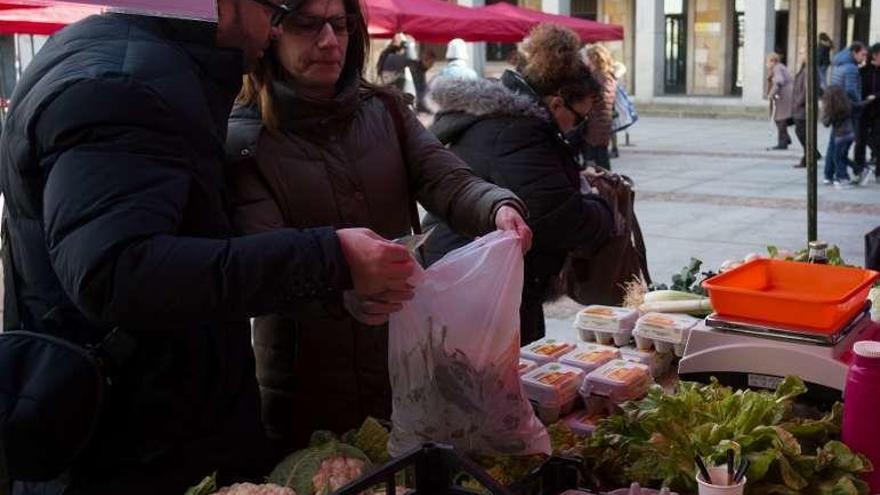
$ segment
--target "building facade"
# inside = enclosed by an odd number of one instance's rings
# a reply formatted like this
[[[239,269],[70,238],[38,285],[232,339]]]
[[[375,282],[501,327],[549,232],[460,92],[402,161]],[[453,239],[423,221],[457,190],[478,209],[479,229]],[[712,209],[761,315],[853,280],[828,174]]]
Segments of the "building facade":
[[[767,84],[764,60],[769,53],[777,52],[794,72],[803,63],[806,50],[806,0],[457,0],[461,4],[472,6],[503,1],[558,14],[568,15],[622,25],[625,31],[625,40],[605,44],[628,69],[626,84],[639,103],[646,105],[766,107],[765,95]],[[818,31],[827,33],[835,43],[835,51],[857,40],[868,44],[880,42],[880,0],[818,0]],[[495,75],[504,64],[501,60],[506,48],[491,44],[473,44],[475,66],[487,75]]]
[[[463,5],[477,7],[502,1],[555,14],[568,15],[624,26],[624,40],[605,43],[616,59],[627,66],[626,85],[642,108],[653,105],[709,109],[719,107],[766,109],[765,93],[767,86],[764,60],[769,53],[777,52],[794,72],[802,64],[806,45],[806,0],[448,0]],[[880,42],[880,0],[818,0],[818,31],[827,33],[835,42],[835,51],[857,39],[868,44]],[[46,40],[43,36],[0,36],[0,115],[2,115],[2,98],[8,98],[20,73]],[[492,43],[474,43],[470,45],[472,63],[477,71],[489,77],[497,76],[508,66],[506,59],[516,45]],[[376,41],[370,71],[374,68],[375,58],[388,41]],[[443,59],[445,45],[429,47]]]

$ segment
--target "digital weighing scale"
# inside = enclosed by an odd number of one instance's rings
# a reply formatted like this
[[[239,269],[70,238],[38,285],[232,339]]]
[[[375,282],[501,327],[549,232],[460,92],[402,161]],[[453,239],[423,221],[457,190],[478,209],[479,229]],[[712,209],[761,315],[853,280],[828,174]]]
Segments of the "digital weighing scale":
[[[708,383],[711,377],[717,378],[722,384],[736,388],[754,388],[775,389],[785,376],[800,376],[808,386],[807,398],[820,402],[841,401],[853,344],[860,340],[880,340],[880,326],[870,319],[870,302],[864,309],[838,332],[832,335],[820,334],[801,329],[780,327],[757,322],[712,315],[692,329],[679,368],[679,377],[683,380]]]

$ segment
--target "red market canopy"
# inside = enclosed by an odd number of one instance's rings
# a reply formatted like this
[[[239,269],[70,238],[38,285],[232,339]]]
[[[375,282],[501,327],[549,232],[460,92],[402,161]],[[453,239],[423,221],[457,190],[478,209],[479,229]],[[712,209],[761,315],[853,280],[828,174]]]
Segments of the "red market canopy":
[[[91,6],[60,4],[41,6],[35,4],[23,5],[13,5],[14,2],[0,2],[0,34],[21,34],[50,35],[70,24],[89,16],[100,13],[102,9]]]
[[[211,21],[217,21],[217,9],[216,0],[67,0],[63,1],[47,0],[0,0],[0,13],[7,9],[16,10],[15,6],[22,8],[45,7],[63,7],[67,9],[90,9],[92,13],[107,9],[141,14]],[[75,10],[64,10],[54,9],[45,13],[57,16],[62,20],[69,18],[68,14],[75,13]]]
[[[527,19],[499,15],[495,12],[465,7],[439,0],[365,0],[371,36],[379,38],[389,38],[398,33],[403,32],[421,42],[436,43],[443,43],[455,38],[460,38],[466,41],[505,42],[519,42],[534,24]]]
[[[0,10],[2,10],[32,8],[46,7],[52,5],[52,2],[45,0],[0,0]]]
[[[541,23],[553,23],[568,27],[577,33],[585,43],[592,43],[602,41],[615,41],[624,39],[624,30],[622,26],[602,23],[573,17],[550,14],[502,2],[493,5],[480,8],[476,10],[492,13],[498,17],[512,18],[529,22],[528,28],[521,32],[520,39],[524,38],[533,27]]]

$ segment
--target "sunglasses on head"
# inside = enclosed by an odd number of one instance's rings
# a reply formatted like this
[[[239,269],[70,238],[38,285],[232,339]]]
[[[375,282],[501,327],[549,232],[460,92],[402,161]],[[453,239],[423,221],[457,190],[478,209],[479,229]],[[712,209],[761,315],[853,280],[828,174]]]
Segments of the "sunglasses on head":
[[[282,3],[276,3],[271,0],[253,0],[257,3],[269,8],[272,12],[272,16],[270,22],[273,27],[279,27],[284,21],[292,12],[288,6]]]
[[[326,25],[330,26],[336,36],[344,36],[354,32],[361,17],[356,14],[345,14],[327,17],[303,15],[291,16],[284,21],[284,28],[298,34],[316,36],[323,30]]]

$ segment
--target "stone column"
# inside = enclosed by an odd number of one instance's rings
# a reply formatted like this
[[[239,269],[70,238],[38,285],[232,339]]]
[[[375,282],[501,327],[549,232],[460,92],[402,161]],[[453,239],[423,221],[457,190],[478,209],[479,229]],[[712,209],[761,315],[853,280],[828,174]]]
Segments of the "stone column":
[[[542,11],[553,14],[571,16],[571,0],[541,0],[542,6]]]
[[[767,71],[764,61],[773,48],[775,33],[775,5],[773,0],[745,0],[745,27],[744,60],[748,61],[743,66],[743,102],[749,105],[757,106],[766,104],[765,96]]]
[[[469,52],[471,65],[478,74],[483,76],[486,63],[486,47],[485,43],[468,43]],[[457,4],[468,7],[481,7],[485,5],[485,0],[457,0]]]
[[[635,66],[631,72],[635,78],[634,88],[636,100],[644,101],[650,101],[656,96],[663,95],[665,22],[663,0],[640,0],[636,2],[635,13]]]
[[[720,66],[719,73],[722,82],[718,93],[724,95],[729,95],[734,85],[733,76],[734,71],[733,64],[733,52],[736,48],[730,43],[725,42],[721,44]],[[722,11],[722,31],[721,40],[731,40],[734,29],[735,16],[734,11],[734,2],[723,2],[721,9]]]
[[[870,19],[869,38],[871,44],[880,41],[880,1],[870,1]]]

